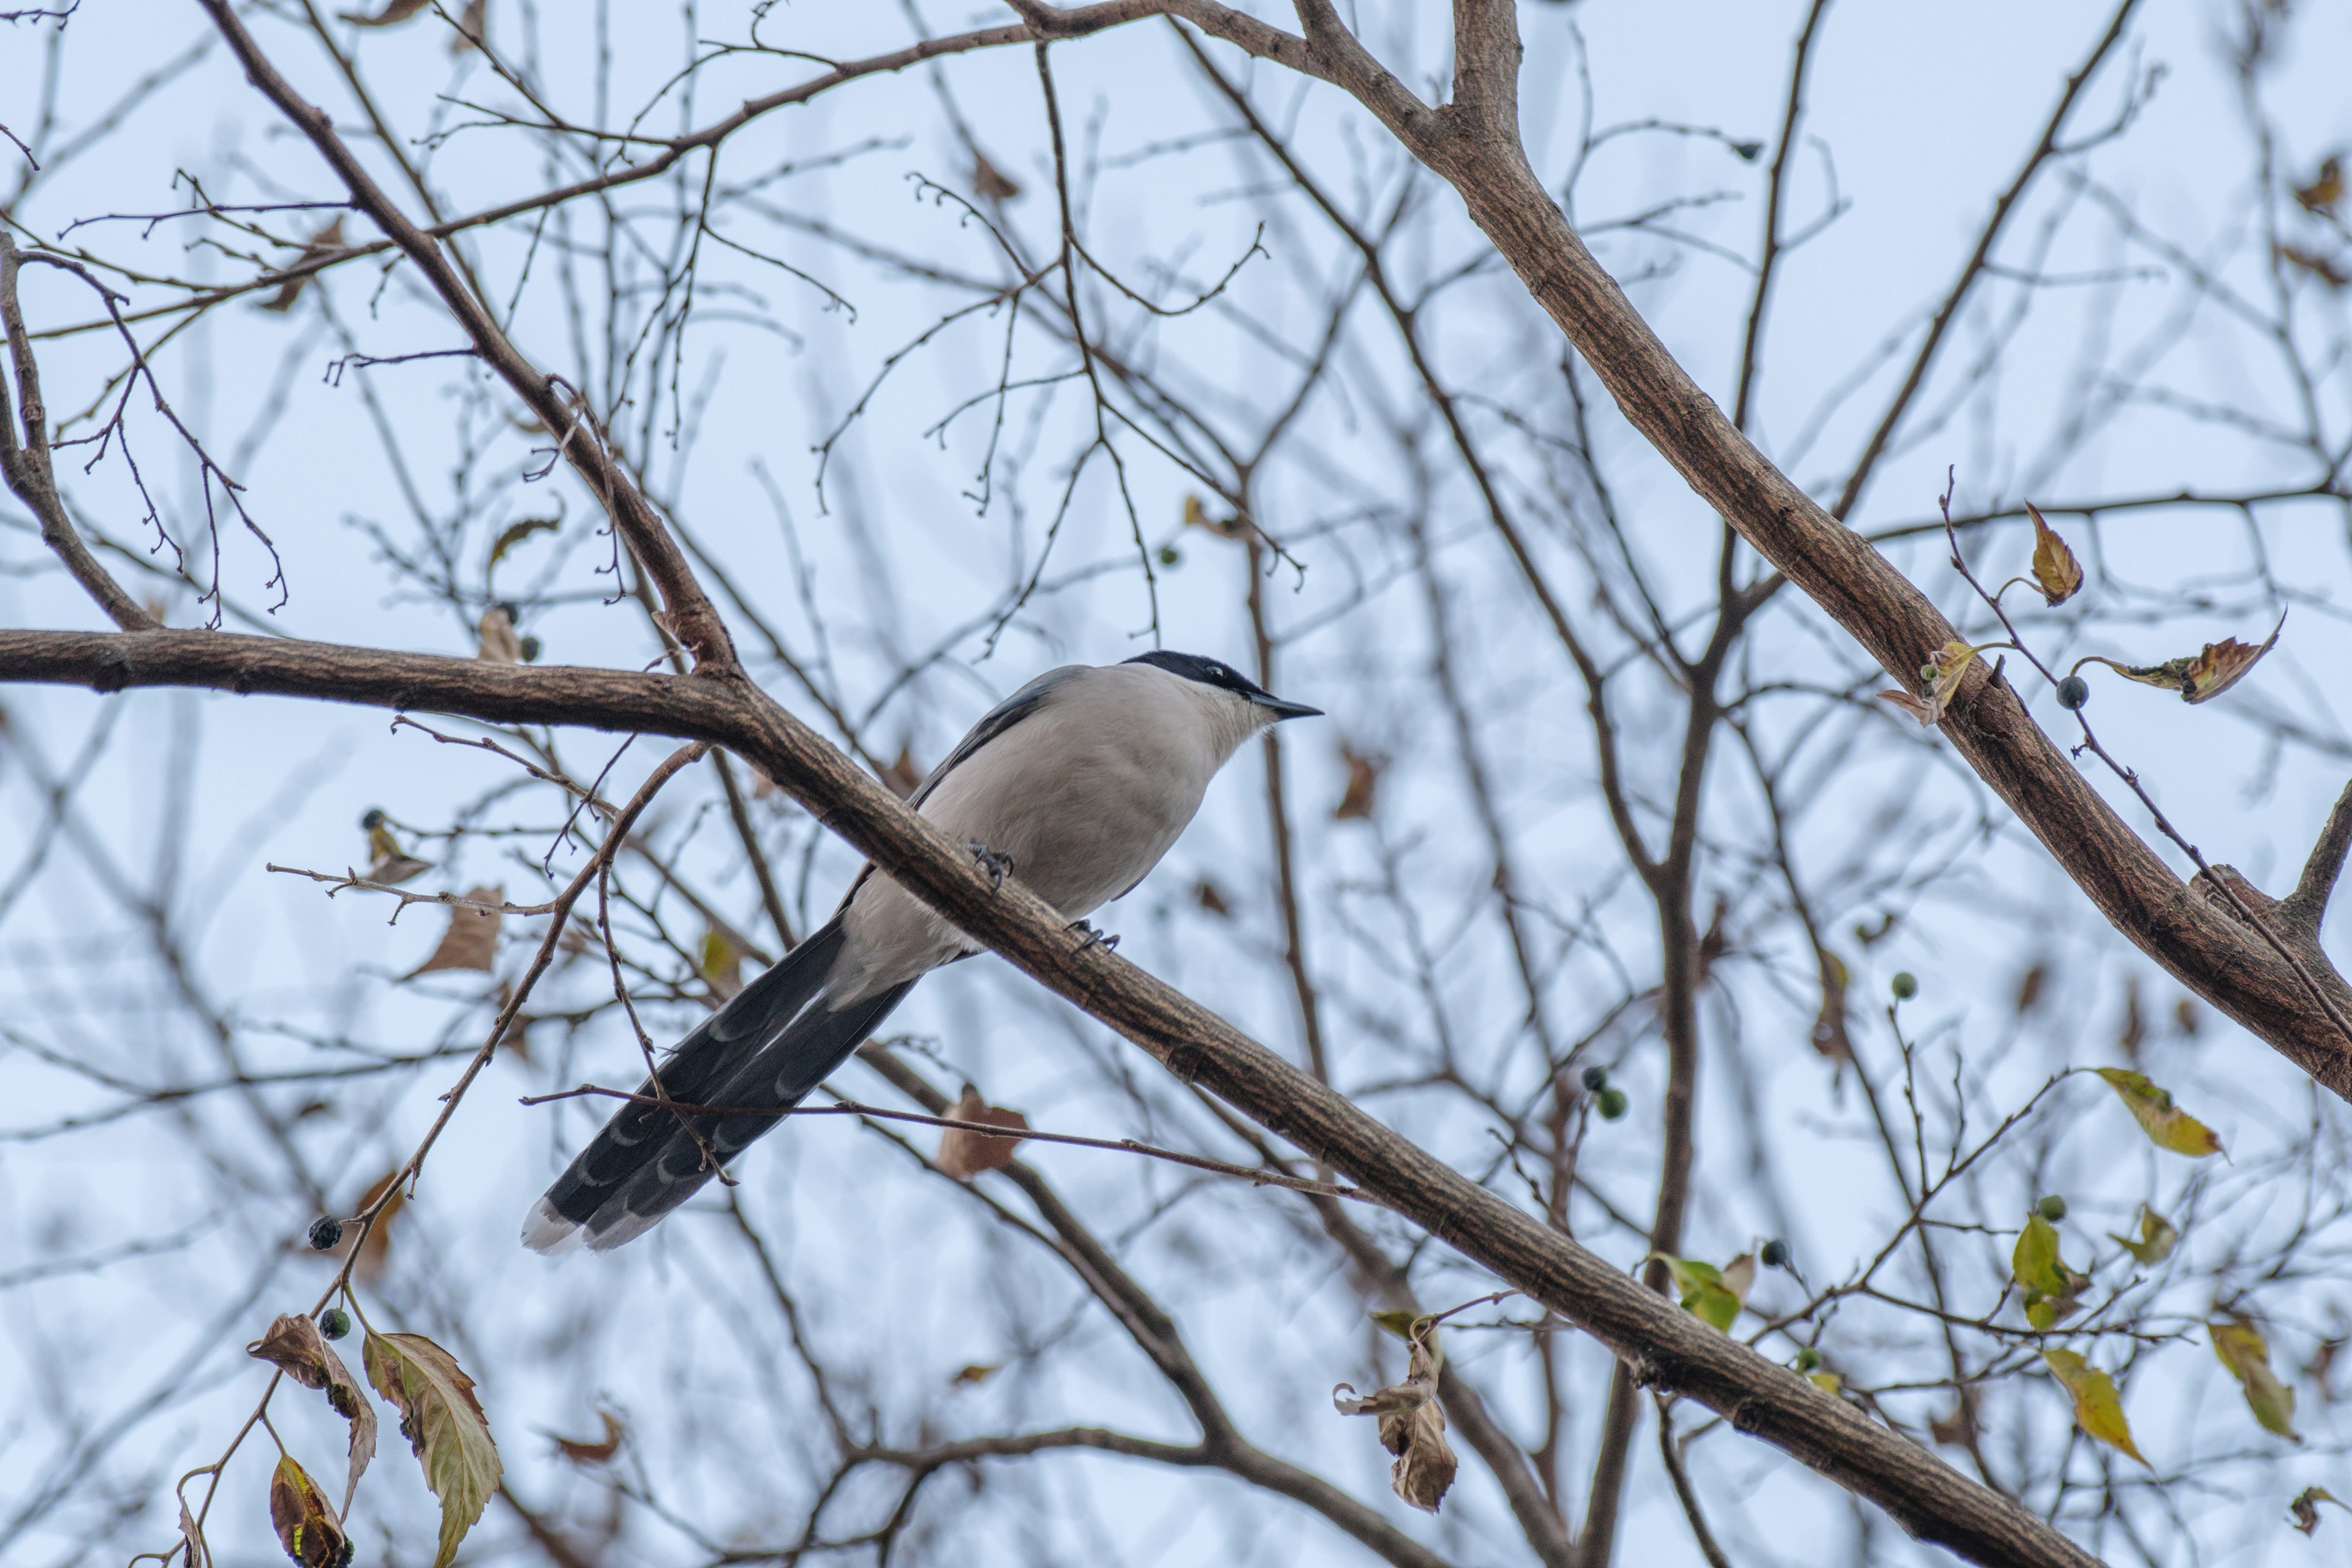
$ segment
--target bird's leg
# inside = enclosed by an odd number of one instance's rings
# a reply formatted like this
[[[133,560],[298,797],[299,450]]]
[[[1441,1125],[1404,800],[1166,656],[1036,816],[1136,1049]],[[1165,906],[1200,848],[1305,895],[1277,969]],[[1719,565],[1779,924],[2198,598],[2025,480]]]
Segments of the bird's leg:
[[[1081,952],[1099,944],[1107,951],[1116,951],[1120,939],[1118,934],[1102,932],[1083,918],[1069,923],[1066,930],[1085,933],[1086,939],[1076,951]]]
[[[985,842],[975,839],[967,841],[966,847],[977,864],[990,875],[993,887],[1000,890],[1006,877],[1014,871],[1015,864],[1012,856],[992,850]]]

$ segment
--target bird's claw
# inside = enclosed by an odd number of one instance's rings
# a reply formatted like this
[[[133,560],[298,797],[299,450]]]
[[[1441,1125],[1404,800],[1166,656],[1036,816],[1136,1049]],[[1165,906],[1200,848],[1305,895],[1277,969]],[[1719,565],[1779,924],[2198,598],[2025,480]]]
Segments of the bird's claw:
[[[1084,933],[1086,939],[1076,951],[1081,952],[1098,945],[1108,951],[1115,951],[1120,940],[1118,933],[1104,933],[1084,919],[1070,923],[1066,930]]]
[[[966,847],[977,864],[989,874],[993,887],[1000,891],[1007,876],[1015,870],[1013,857],[994,850],[982,841],[969,840]]]

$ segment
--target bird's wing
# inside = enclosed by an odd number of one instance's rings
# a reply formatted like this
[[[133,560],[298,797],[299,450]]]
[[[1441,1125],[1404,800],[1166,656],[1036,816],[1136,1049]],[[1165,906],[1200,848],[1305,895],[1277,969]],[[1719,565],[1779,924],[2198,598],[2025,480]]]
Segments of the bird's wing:
[[[988,744],[1041,710],[1059,688],[1092,669],[1087,665],[1056,667],[1033,679],[983,716],[907,798],[909,806],[919,809],[950,773]],[[859,870],[837,908],[845,910],[875,870],[870,861]]]

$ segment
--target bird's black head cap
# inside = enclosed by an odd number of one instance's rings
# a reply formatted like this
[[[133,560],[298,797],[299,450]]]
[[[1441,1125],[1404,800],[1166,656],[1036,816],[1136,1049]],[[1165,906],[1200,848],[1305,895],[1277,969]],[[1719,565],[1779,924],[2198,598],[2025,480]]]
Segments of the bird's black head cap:
[[[1227,664],[1211,658],[1166,650],[1156,650],[1129,659],[1124,662],[1149,664],[1185,679],[1248,697],[1260,698],[1269,695]]]

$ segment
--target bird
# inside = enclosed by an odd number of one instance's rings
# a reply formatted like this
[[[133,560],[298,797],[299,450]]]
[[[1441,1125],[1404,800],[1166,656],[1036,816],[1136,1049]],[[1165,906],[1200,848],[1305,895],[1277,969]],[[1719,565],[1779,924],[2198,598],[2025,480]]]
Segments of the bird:
[[[1107,666],[1066,665],[1038,675],[982,717],[908,798],[910,806],[962,843],[994,877],[1015,876],[1091,942],[1106,941],[1087,918],[1141,882],[1191,823],[1212,780],[1245,741],[1284,720],[1319,716],[1321,710],[1276,697],[1216,658],[1160,650]],[[852,1054],[927,973],[982,950],[974,941],[868,864],[856,877],[834,916],[691,1031],[643,1085],[536,1203],[522,1226],[524,1246],[548,1255],[583,1245],[604,1252],[643,1235],[759,1138]],[[730,1109],[692,1116],[646,1100]]]

